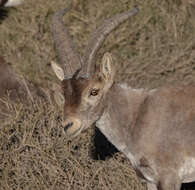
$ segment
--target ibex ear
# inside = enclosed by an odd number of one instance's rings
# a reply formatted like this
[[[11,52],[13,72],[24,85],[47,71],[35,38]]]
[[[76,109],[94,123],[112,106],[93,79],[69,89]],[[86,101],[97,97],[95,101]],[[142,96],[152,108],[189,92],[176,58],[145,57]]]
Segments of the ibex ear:
[[[59,80],[62,81],[64,80],[64,75],[65,77],[63,69],[57,64],[53,61],[51,61],[51,65],[54,72]]]
[[[112,54],[110,53],[105,53],[102,59],[102,61],[100,65],[100,73],[103,77],[105,81],[113,81],[114,79],[115,72],[115,68],[113,64]]]

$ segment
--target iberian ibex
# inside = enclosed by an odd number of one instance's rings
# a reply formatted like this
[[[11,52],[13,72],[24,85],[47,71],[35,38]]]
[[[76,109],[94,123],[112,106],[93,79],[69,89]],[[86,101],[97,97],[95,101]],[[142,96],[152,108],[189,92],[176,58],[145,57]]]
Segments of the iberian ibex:
[[[195,86],[186,86],[164,87],[152,90],[142,89],[134,89],[124,84],[114,82],[116,71],[116,66],[110,53],[105,53],[100,64],[95,67],[95,56],[99,48],[107,35],[121,23],[139,11],[137,9],[116,15],[105,21],[93,34],[86,48],[83,58],[78,55],[68,32],[62,21],[63,16],[70,9],[65,9],[56,13],[53,18],[53,25],[52,29],[56,48],[58,52],[61,66],[54,63],[52,65],[54,72],[61,82],[61,89],[56,96],[59,103],[64,105],[64,117],[60,126],[63,132],[68,136],[76,136],[89,127],[94,123],[100,129],[107,139],[129,158],[138,175],[147,182],[148,190],[179,190],[182,183],[195,181]]]

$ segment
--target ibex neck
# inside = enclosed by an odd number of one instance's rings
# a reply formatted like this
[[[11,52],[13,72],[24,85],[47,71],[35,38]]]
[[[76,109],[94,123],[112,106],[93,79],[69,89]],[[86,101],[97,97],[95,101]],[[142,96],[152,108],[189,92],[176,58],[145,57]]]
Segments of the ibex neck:
[[[136,118],[139,114],[141,108],[148,96],[150,92],[150,91],[142,89],[134,89],[123,84],[115,84],[111,89],[108,95],[107,94],[106,104],[107,104],[103,114],[99,121],[96,124],[97,126],[113,145],[115,145],[118,149],[124,153],[129,157],[129,155],[128,155],[130,151],[128,146],[127,145],[131,144],[131,138],[134,130],[134,126],[137,118]]]

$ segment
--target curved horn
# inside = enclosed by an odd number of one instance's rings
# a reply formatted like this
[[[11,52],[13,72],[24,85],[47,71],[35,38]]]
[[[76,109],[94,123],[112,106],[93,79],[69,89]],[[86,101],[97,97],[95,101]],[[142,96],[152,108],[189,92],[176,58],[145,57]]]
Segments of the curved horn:
[[[72,3],[68,8],[56,12],[52,19],[52,30],[55,47],[58,54],[59,59],[60,63],[63,67],[64,72],[65,74],[65,78],[71,78],[77,70],[81,68],[81,61],[80,57],[76,51],[74,47],[73,41],[68,31],[64,25],[63,21],[63,17],[71,8]]]
[[[130,17],[136,14],[139,10],[140,9],[136,8],[133,10],[124,12],[116,15],[106,20],[93,32],[90,40],[85,50],[83,61],[84,64],[81,73],[81,75],[84,75],[88,77],[94,72],[95,58],[97,52],[101,45],[104,41],[107,35],[119,25]]]

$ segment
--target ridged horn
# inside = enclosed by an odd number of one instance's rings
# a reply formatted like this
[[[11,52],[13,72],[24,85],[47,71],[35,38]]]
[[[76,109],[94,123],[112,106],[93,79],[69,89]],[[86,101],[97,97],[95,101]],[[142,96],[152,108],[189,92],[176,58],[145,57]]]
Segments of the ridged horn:
[[[81,60],[79,54],[77,53],[73,43],[72,37],[70,36],[69,32],[64,25],[63,18],[64,15],[71,9],[72,5],[72,2],[71,5],[67,8],[59,11],[55,13],[52,19],[52,30],[55,48],[57,52],[59,60],[60,63],[63,68],[65,76],[66,79],[71,78],[73,78],[72,77],[76,71],[80,69],[82,64],[81,65]]]
[[[84,65],[82,66],[82,70],[79,75],[88,77],[92,74],[94,73],[95,64],[95,60],[96,54],[98,50],[102,44],[109,33],[126,20],[137,13],[138,13],[139,9],[137,8],[133,9],[133,10],[118,14],[106,20],[93,32],[88,44],[85,50],[83,61]]]

